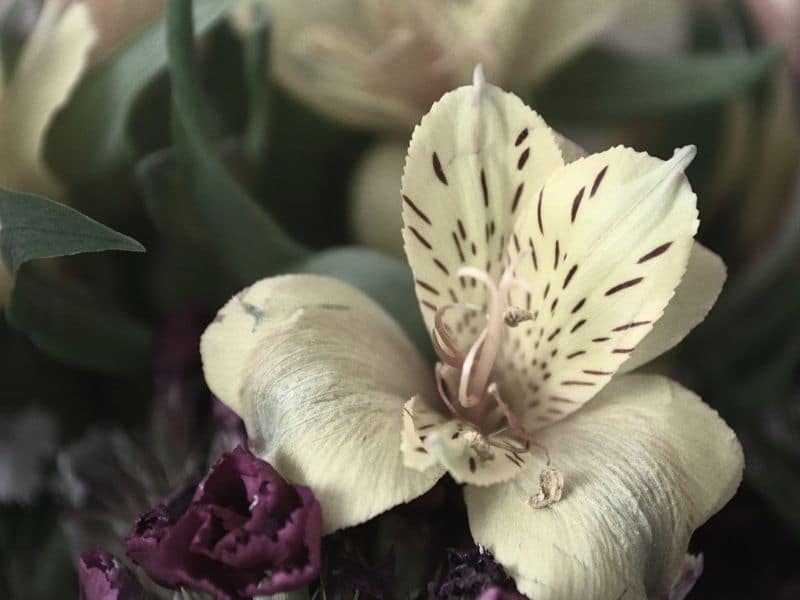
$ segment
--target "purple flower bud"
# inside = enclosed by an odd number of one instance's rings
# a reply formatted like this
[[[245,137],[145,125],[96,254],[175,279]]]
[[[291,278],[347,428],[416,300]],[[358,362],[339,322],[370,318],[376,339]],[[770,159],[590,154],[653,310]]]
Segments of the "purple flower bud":
[[[80,600],[147,600],[146,593],[131,571],[110,554],[100,549],[95,548],[87,551],[81,555],[78,565],[79,593]]]
[[[193,497],[187,502],[186,494],[178,494],[140,517],[126,540],[127,554],[156,582],[171,588],[183,586],[207,592],[225,600],[235,600],[294,589],[316,578],[320,570],[321,509],[309,488],[289,484],[268,464],[238,446],[231,453],[223,453],[197,487]]]
[[[669,600],[684,600],[693,588],[699,578],[702,574],[704,566],[704,561],[702,553],[696,556],[690,554],[686,554],[681,571],[673,585],[669,594]]]
[[[527,600],[526,596],[516,591],[512,591],[496,586],[492,586],[483,591],[477,598],[480,600]]]
[[[429,598],[437,600],[449,600],[457,598],[478,598],[482,600],[525,600],[525,596],[517,591],[514,581],[507,575],[502,566],[495,562],[491,554],[481,546],[477,546],[464,550],[448,550],[448,570],[438,585],[433,583],[429,585]]]

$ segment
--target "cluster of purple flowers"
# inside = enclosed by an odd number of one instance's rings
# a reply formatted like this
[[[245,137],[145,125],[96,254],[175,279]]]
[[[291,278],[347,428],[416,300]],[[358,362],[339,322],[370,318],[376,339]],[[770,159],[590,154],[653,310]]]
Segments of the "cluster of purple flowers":
[[[221,600],[236,600],[292,590],[318,577],[320,566],[321,516],[320,506],[308,488],[289,484],[269,465],[240,446],[221,456],[198,485],[181,489],[138,518],[124,544],[128,560],[138,566],[150,582],[169,589],[184,588],[206,592]],[[129,600],[146,597],[143,585],[121,561],[101,549],[91,549],[82,555],[79,566],[82,600]]]
[[[247,436],[241,419],[211,395],[203,384],[198,343],[207,319],[202,311],[184,309],[166,322],[154,348],[154,398],[150,428],[141,440],[119,432],[93,432],[59,457],[64,493],[73,510],[69,526],[73,544],[80,553],[78,568],[81,600],[145,600],[163,597],[236,600],[318,586],[322,568],[322,509],[309,488],[286,482],[274,468],[247,450]],[[449,551],[447,567],[426,590],[432,599],[524,600],[512,581],[485,549],[474,547],[465,551]],[[392,595],[394,568],[392,558],[375,565],[329,546],[328,582],[335,597],[337,588],[357,590],[362,597],[386,598]]]
[[[154,349],[154,398],[151,426],[141,441],[118,432],[93,432],[62,455],[59,460],[65,496],[73,509],[71,528],[74,545],[82,551],[78,565],[81,600],[134,600],[169,596],[168,590],[202,591],[218,599],[234,600],[292,590],[315,579],[319,575],[322,527],[320,506],[309,488],[287,483],[271,466],[249,452],[242,420],[209,394],[202,380],[198,340],[207,320],[203,312],[190,309],[179,312],[165,323]],[[203,476],[210,457],[218,457]]]

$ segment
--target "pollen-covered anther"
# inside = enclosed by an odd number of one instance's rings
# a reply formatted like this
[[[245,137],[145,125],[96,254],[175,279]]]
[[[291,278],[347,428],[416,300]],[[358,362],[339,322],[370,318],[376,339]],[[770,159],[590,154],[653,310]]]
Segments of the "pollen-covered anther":
[[[539,488],[537,493],[528,499],[529,506],[536,509],[545,508],[557,502],[561,499],[563,490],[564,482],[562,475],[557,469],[551,466],[547,466],[539,475]]]
[[[530,311],[520,307],[514,306],[508,306],[505,311],[504,316],[504,320],[507,326],[514,328],[523,322],[533,320],[533,315]]]

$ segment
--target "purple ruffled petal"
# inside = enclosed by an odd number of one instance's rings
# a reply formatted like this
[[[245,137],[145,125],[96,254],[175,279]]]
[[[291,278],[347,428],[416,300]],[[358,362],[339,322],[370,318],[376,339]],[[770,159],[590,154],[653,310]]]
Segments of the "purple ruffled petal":
[[[135,578],[131,571],[110,554],[100,549],[91,549],[82,554],[78,564],[79,594],[80,600],[145,600],[147,596],[139,581]]]
[[[185,506],[185,495],[176,495],[170,504],[163,504],[140,516],[126,542],[127,553],[154,581],[171,588],[182,586],[208,592],[221,599],[231,600],[258,595],[268,595],[296,588],[316,578],[320,570],[321,508],[308,487],[289,485],[272,467],[239,446],[219,458],[196,488],[192,501]]]

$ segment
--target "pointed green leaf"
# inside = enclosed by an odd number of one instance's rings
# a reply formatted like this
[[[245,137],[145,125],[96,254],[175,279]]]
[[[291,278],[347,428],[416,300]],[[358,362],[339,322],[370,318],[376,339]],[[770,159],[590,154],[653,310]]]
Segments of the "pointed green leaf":
[[[727,100],[750,87],[774,70],[784,52],[778,48],[768,48],[751,52],[702,53],[656,58],[646,58],[600,53],[587,54],[569,65],[537,92],[534,104],[542,114],[551,119],[579,120],[630,117],[666,113],[691,109]]]
[[[112,250],[143,252],[144,248],[135,240],[99,223],[69,207],[34,194],[11,191],[0,187],[0,249],[3,261],[12,272],[16,272],[22,264],[30,260]]]
[[[247,193],[226,169],[206,128],[202,93],[197,74],[197,67],[192,32],[191,0],[169,0],[167,10],[169,62],[173,96],[173,126],[177,156],[190,197],[213,249],[217,251],[229,271],[244,283],[251,283],[259,278],[276,272],[307,255],[307,250],[290,238],[278,225]]]
[[[50,128],[47,146],[48,161],[63,180],[73,182],[78,181],[115,170],[133,159],[133,149],[128,134],[128,121],[135,102],[143,91],[167,65],[165,23],[162,17],[119,50],[111,57],[91,70],[78,86],[66,107],[59,114]],[[224,15],[236,0],[198,0],[193,3],[197,36],[212,28]]]

